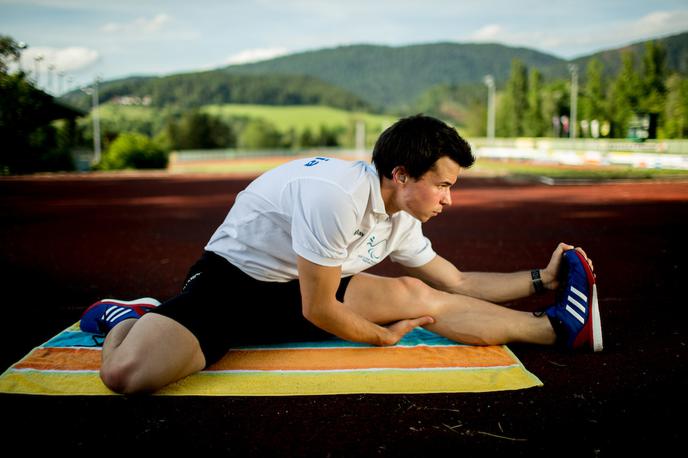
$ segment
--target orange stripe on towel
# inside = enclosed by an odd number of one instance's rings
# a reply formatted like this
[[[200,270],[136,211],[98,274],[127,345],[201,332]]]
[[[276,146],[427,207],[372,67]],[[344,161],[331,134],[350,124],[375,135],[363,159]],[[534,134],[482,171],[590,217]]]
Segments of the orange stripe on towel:
[[[484,367],[509,366],[517,363],[511,355],[501,346],[478,347],[470,346],[451,346],[447,347],[429,346],[412,347],[338,348],[245,350],[232,350],[221,360],[207,369],[208,371],[239,370],[251,371],[290,370],[295,371],[318,370],[392,369]]]
[[[284,370],[298,371],[375,369],[468,368],[509,366],[518,363],[502,346],[450,346],[446,347],[430,346],[416,347],[384,347],[292,349],[232,350],[221,360],[207,369],[207,371],[275,371]],[[64,371],[99,370],[101,362],[101,351],[81,348],[36,348],[22,360],[12,367],[15,369],[56,370]]]
[[[99,370],[101,363],[101,351],[88,349],[76,348],[44,348],[40,347],[35,349],[19,362],[12,367],[15,369],[58,370]]]

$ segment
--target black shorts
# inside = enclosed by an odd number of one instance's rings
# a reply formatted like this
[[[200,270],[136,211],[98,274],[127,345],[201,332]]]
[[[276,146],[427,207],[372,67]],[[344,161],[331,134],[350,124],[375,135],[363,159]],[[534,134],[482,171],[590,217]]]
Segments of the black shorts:
[[[230,348],[239,346],[328,339],[334,336],[314,325],[303,317],[300,289],[298,280],[286,282],[265,282],[254,279],[217,254],[205,251],[202,256],[190,269],[180,294],[156,307],[152,312],[172,318],[190,330],[198,339],[206,361],[206,367],[221,359]],[[343,301],[345,291],[351,277],[342,278],[336,297],[339,301]]]

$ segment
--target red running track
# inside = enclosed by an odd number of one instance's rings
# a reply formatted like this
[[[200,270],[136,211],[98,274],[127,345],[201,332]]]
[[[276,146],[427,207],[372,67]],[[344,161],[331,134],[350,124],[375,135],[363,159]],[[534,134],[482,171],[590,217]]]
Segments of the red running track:
[[[683,439],[682,417],[686,407],[688,340],[684,286],[688,277],[685,236],[688,232],[688,182],[659,182],[556,186],[492,179],[462,178],[453,194],[454,206],[424,226],[437,251],[464,270],[510,271],[544,266],[559,240],[582,246],[595,262],[606,351],[600,354],[568,354],[555,349],[513,345],[512,350],[545,384],[542,389],[474,395],[351,396],[278,398],[57,398],[0,396],[6,418],[13,418],[5,436],[33,440],[37,448],[87,450],[109,443],[114,451],[138,447],[153,450],[228,452],[242,455],[363,456],[416,456],[433,452],[511,453],[528,456],[567,452],[585,456],[641,449],[668,450]],[[0,179],[0,241],[5,332],[0,343],[3,369],[77,319],[83,309],[99,298],[171,297],[178,290],[185,274],[247,180],[221,176],[133,175],[117,177],[65,177]],[[547,305],[551,295],[513,305],[526,309]],[[384,274],[400,274],[395,265],[385,263],[373,271]],[[36,422],[49,423],[41,441],[35,442]]]

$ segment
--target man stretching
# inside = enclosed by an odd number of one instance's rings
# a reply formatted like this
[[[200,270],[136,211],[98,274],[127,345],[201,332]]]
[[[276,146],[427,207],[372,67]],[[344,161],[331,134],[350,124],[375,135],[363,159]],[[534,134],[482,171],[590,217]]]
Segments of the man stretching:
[[[463,272],[433,251],[430,241],[423,234],[421,225],[451,205],[451,190],[462,170],[473,165],[474,158],[467,142],[452,128],[434,118],[419,115],[401,119],[382,133],[373,150],[372,164],[321,157],[298,159],[264,173],[239,194],[225,219],[208,242],[200,259],[191,268],[180,294],[161,304],[148,298],[135,301],[102,300],[90,306],[81,318],[82,330],[107,334],[102,351],[101,379],[111,390],[122,393],[151,392],[215,363],[233,346],[322,339],[336,336],[347,340],[381,346],[395,345],[408,331],[420,326],[455,341],[477,345],[493,345],[517,342],[602,350],[602,340],[592,264],[583,250],[560,242],[544,269],[511,273]],[[555,303],[541,313],[523,312],[496,305],[546,290],[560,289]],[[363,271],[388,257],[405,268],[406,276],[391,278],[368,274]]]

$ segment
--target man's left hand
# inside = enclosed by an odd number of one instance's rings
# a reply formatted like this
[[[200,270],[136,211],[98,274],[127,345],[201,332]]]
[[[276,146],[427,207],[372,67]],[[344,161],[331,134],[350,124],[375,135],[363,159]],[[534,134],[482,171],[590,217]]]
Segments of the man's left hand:
[[[590,259],[582,248],[563,243],[560,243],[555,250],[547,267],[541,270],[541,276],[544,287],[550,290],[555,290],[559,285],[559,272],[561,264],[561,260],[564,252],[573,249],[582,254],[588,263],[592,271],[594,271],[592,260]]]

